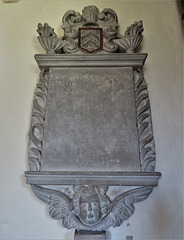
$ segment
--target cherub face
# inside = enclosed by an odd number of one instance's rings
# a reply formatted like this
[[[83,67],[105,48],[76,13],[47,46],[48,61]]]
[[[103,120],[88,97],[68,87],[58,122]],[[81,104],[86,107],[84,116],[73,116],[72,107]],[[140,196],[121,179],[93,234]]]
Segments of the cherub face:
[[[101,216],[101,208],[98,195],[97,194],[95,191],[87,191],[83,193],[80,198],[80,218],[82,221],[83,222],[88,225],[92,225],[96,223],[100,220]]]

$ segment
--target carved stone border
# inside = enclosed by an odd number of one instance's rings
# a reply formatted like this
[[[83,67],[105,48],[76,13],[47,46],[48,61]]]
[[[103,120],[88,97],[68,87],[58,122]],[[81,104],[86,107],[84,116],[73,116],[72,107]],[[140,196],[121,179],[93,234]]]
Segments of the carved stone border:
[[[139,149],[141,165],[141,171],[144,172],[153,172],[155,168],[155,146],[152,127],[151,113],[149,97],[147,87],[142,70],[138,69],[134,71],[134,79],[135,101],[136,105],[137,125],[138,131],[139,145]]]
[[[31,126],[29,134],[29,144],[28,157],[30,169],[32,171],[40,171],[41,166],[42,154],[42,143],[43,139],[45,122],[46,108],[46,103],[48,91],[48,73],[44,70],[42,70],[40,74],[39,82],[38,82],[35,93],[33,104],[32,116],[31,121]]]

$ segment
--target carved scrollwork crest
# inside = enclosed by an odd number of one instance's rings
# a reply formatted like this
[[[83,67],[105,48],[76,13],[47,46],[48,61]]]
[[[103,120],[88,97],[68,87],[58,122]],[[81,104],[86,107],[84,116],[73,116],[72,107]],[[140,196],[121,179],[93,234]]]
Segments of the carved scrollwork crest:
[[[142,34],[143,30],[143,26],[142,21],[136,22],[126,29],[124,36],[118,35],[118,27],[119,27],[117,15],[113,9],[105,8],[101,13],[96,6],[86,6],[82,11],[82,16],[80,13],[73,10],[70,10],[65,13],[62,20],[62,26],[61,26],[64,31],[64,36],[61,38],[57,38],[57,36],[53,29],[46,23],[43,25],[38,23],[38,31],[39,35],[38,39],[43,48],[47,51],[48,54],[60,53],[72,53],[84,51],[85,49],[80,47],[81,38],[79,29],[84,29],[90,33],[90,30],[102,28],[101,29],[103,33],[101,38],[95,37],[95,34],[90,34],[86,40],[87,41],[86,52],[91,53],[91,52],[104,51],[104,53],[119,52],[133,53],[137,49],[141,43],[143,38]],[[94,50],[96,48],[96,50],[90,51],[88,46],[93,46]],[[104,47],[96,47],[100,45],[100,42],[103,42]]]

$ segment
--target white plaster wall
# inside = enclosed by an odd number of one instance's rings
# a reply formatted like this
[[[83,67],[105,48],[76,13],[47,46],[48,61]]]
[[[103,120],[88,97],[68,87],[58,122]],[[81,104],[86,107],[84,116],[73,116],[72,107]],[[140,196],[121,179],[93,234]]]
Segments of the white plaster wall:
[[[136,204],[136,210],[132,217],[120,227],[115,229],[109,228],[109,234],[112,240],[125,240],[127,235],[133,236],[135,240],[142,239],[183,239],[183,186],[182,123],[182,30],[180,17],[177,6],[175,1],[122,1],[116,1],[100,0],[96,1],[48,0],[20,0],[19,2],[6,4],[0,1],[0,240],[52,239],[69,240],[73,239],[73,230],[67,230],[62,227],[60,222],[55,221],[50,218],[45,204],[38,200],[31,191],[29,186],[25,184],[24,171],[28,169],[27,156],[28,134],[34,89],[38,80],[39,70],[33,57],[35,53],[45,53],[37,41],[36,27],[38,22],[47,22],[54,27],[59,36],[63,35],[60,29],[62,15],[68,10],[72,9],[81,12],[82,8],[90,4],[97,5],[101,11],[106,7],[110,7],[116,11],[119,17],[120,33],[124,34],[125,28],[137,20],[143,19],[145,31],[141,52],[148,52],[149,55],[144,68],[149,90],[152,110],[152,115],[156,146],[157,156],[156,170],[162,172],[162,177],[159,182],[159,187],[155,188],[149,198],[142,202]]]

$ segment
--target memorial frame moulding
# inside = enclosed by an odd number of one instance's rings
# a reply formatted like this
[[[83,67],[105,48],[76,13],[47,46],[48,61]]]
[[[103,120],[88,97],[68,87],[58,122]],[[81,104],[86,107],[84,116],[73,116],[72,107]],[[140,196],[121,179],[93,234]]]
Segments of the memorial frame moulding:
[[[75,239],[81,239],[84,234],[80,231],[87,231],[90,235],[94,234],[98,235],[97,239],[104,239],[104,231],[111,226],[116,227],[131,216],[134,210],[134,203],[144,200],[151,192],[154,186],[157,186],[160,173],[154,171],[155,167],[155,150],[152,126],[150,105],[147,87],[142,70],[144,64],[147,57],[147,53],[134,53],[142,41],[143,24],[142,21],[136,22],[126,29],[124,36],[118,35],[118,19],[116,13],[111,9],[104,9],[101,13],[96,6],[88,6],[83,9],[82,14],[69,10],[63,17],[64,37],[58,38],[53,29],[47,24],[38,24],[39,41],[48,54],[36,54],[35,58],[41,71],[33,103],[32,119],[29,137],[29,159],[30,171],[25,172],[27,183],[31,185],[33,191],[37,197],[48,204],[50,216],[54,219],[62,219],[63,226],[69,229],[74,228],[79,232],[75,234]],[[139,167],[133,165],[136,160],[129,159],[133,162],[131,164],[121,158],[120,162],[125,161],[122,165],[118,163],[119,159],[115,161],[108,160],[121,167],[119,172],[117,166],[114,171],[110,170],[98,171],[98,164],[100,157],[95,163],[97,167],[93,167],[92,163],[88,162],[85,169],[90,166],[92,170],[57,170],[63,167],[56,163],[52,170],[49,170],[49,166],[54,165],[51,160],[43,159],[43,152],[47,150],[46,143],[50,148],[49,141],[48,130],[52,132],[51,127],[47,130],[48,125],[52,126],[47,113],[53,111],[48,106],[48,101],[54,96],[51,92],[57,89],[51,88],[51,82],[57,81],[67,81],[60,78],[63,73],[71,70],[82,69],[86,71],[87,80],[94,77],[97,71],[111,69],[115,72],[119,70],[119,75],[124,74],[124,81],[128,74],[127,81],[130,81],[130,97],[127,93],[127,98],[134,99],[134,106],[132,112],[136,122],[136,131],[135,136],[137,143],[137,150],[135,146],[135,155],[138,150],[138,159]],[[123,98],[123,94],[119,92],[120,97]],[[96,92],[93,97],[99,97]],[[118,103],[118,109],[123,105]],[[114,191],[113,188],[118,188],[118,191]],[[85,94],[90,94],[87,89]],[[93,110],[97,109],[89,105]],[[114,117],[117,122],[119,119]],[[116,128],[115,133],[119,132]],[[124,166],[127,170],[123,171]]]

